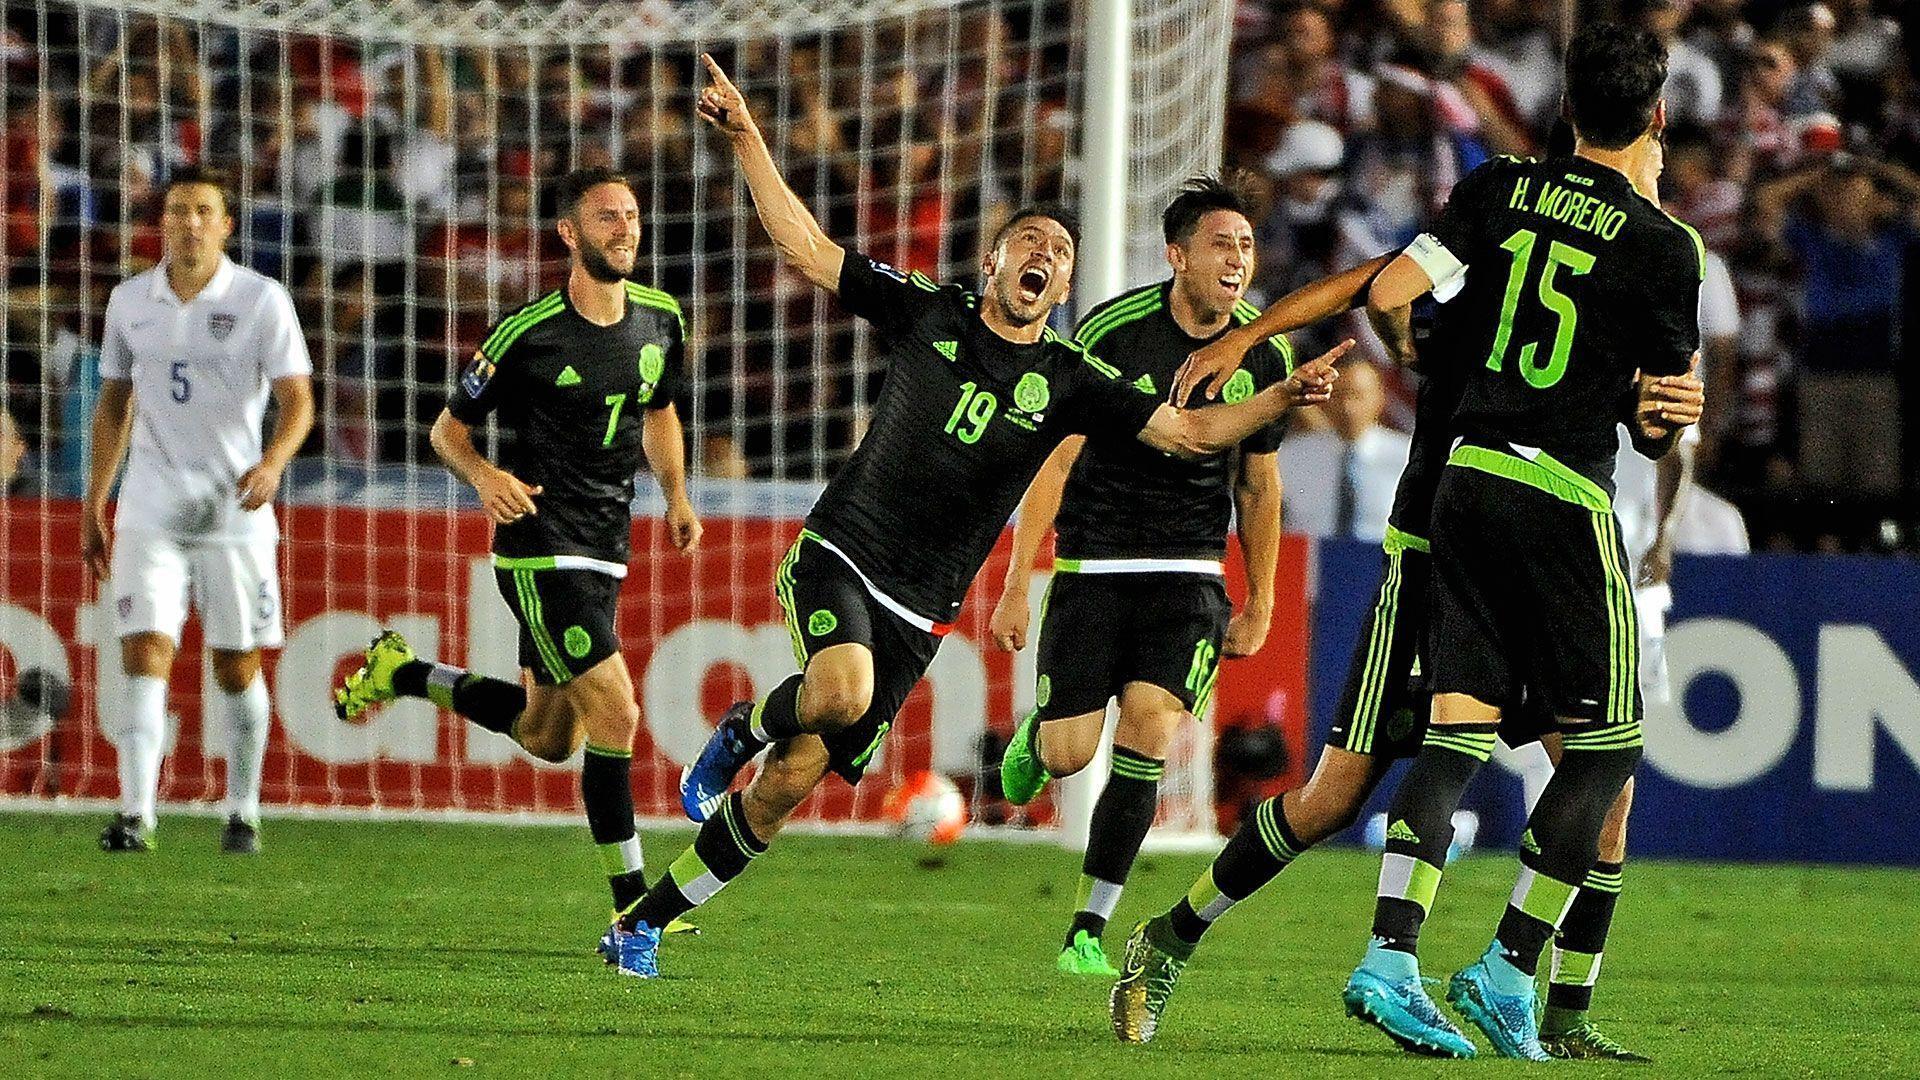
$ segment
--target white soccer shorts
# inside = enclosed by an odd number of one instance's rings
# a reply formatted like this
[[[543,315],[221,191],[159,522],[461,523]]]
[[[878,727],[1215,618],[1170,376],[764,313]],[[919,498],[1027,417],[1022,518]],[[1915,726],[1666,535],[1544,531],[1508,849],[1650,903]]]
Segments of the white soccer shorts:
[[[119,531],[113,539],[109,593],[113,597],[119,636],[150,632],[164,634],[177,644],[190,601],[200,618],[206,646],[220,650],[243,651],[281,646],[283,639],[276,539],[185,541],[153,532]]]

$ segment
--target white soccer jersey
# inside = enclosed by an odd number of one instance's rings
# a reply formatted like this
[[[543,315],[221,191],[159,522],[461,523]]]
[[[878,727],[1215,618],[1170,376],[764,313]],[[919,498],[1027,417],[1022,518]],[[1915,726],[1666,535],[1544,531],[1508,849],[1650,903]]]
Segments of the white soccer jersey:
[[[181,302],[168,283],[164,262],[114,288],[106,310],[100,369],[103,379],[132,380],[134,425],[128,464],[118,503],[116,529],[143,531],[195,540],[239,540],[274,536],[277,529],[270,505],[245,513],[239,507],[238,478],[262,457],[262,424],[274,379],[311,373],[309,355],[289,294],[279,283],[223,257],[215,275],[192,301]]]

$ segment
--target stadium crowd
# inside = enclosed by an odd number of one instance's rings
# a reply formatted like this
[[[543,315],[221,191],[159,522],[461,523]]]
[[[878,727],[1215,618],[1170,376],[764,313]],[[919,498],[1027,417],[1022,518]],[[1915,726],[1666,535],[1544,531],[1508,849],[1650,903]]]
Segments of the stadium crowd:
[[[404,48],[105,14],[46,0],[9,6],[0,51],[3,141],[6,406],[25,448],[14,485],[74,494],[104,296],[116,281],[158,258],[156,191],[172,167],[222,164],[236,177],[236,257],[290,285],[311,340],[324,418],[306,452],[331,470],[432,462],[424,432],[488,319],[556,281],[562,256],[539,181],[575,164],[616,166],[636,177],[649,227],[642,254],[650,281],[687,305],[701,389],[692,427],[706,474],[823,480],[853,443],[880,376],[850,321],[781,271],[722,155],[695,137],[693,51]],[[1701,482],[1742,509],[1755,548],[1920,549],[1920,426],[1902,400],[1920,400],[1920,376],[1902,362],[1920,201],[1920,68],[1902,43],[1920,8],[1893,0],[1627,0],[1578,4],[1580,19],[1615,13],[1652,27],[1671,47],[1664,204],[1699,230],[1713,256],[1702,316],[1711,404],[1698,456]],[[1262,206],[1257,302],[1412,239],[1443,203],[1453,182],[1490,155],[1540,153],[1559,105],[1559,57],[1567,11],[1529,0],[1239,0],[1229,87],[1227,158]],[[980,241],[1019,202],[1074,197],[1078,50],[1071,4],[1030,0],[962,9],[927,27],[881,22],[850,32],[742,46],[731,64],[779,143],[776,151],[827,227],[879,257],[938,275],[971,275]],[[1389,426],[1407,421],[1406,388],[1388,371],[1377,409]]]

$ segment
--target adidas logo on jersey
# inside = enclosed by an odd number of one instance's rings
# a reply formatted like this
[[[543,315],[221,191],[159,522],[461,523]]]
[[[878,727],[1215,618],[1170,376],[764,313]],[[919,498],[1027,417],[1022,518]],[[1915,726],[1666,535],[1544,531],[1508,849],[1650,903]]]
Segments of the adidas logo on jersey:
[[[566,365],[555,380],[555,385],[563,387],[579,385],[583,380],[571,365]]]
[[[936,341],[932,347],[951,363],[957,359],[958,345],[957,341]]]
[[[1144,393],[1155,396],[1158,392],[1150,373],[1143,373],[1132,385]]]

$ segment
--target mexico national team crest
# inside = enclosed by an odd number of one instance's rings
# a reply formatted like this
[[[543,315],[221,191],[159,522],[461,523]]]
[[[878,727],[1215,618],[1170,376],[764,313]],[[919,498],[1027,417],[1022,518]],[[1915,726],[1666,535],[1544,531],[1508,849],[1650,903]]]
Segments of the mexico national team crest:
[[[1016,408],[1028,413],[1038,413],[1045,410],[1050,400],[1050,390],[1047,378],[1036,372],[1028,372],[1021,377],[1014,389],[1013,398]]]
[[[208,332],[215,341],[225,341],[237,326],[237,315],[227,312],[214,312],[209,315],[208,326]]]
[[[1250,371],[1243,368],[1234,373],[1223,388],[1221,396],[1224,402],[1230,404],[1238,403],[1246,400],[1254,395],[1254,380]]]
[[[650,384],[657,384],[663,376],[665,363],[664,350],[656,343],[649,342],[641,349],[638,366],[639,375],[643,382]]]

